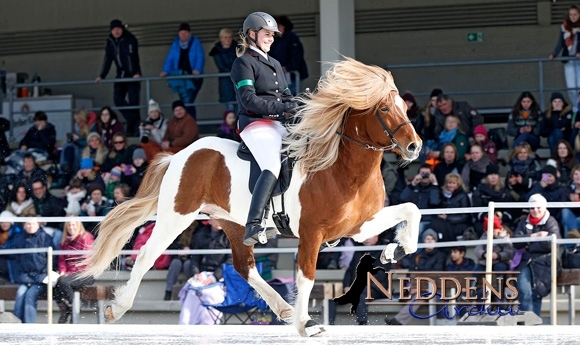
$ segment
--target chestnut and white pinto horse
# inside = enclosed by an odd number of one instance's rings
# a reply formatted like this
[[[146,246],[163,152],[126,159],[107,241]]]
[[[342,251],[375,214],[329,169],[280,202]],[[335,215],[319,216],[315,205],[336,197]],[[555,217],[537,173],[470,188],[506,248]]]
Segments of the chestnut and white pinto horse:
[[[111,211],[101,223],[92,253],[86,260],[88,267],[84,274],[97,276],[107,269],[137,227],[157,213],[157,222],[150,238],[140,251],[127,284],[116,290],[114,303],[106,308],[107,321],[118,320],[132,305],[142,277],[174,239],[195,220],[199,213],[204,213],[213,219],[217,219],[230,240],[234,267],[264,299],[278,317],[292,323],[302,337],[324,334],[324,329],[309,317],[307,308],[310,293],[314,283],[317,257],[321,244],[345,237],[361,242],[400,223],[396,237],[397,243],[388,245],[381,258],[385,263],[416,251],[420,218],[419,209],[412,203],[384,207],[385,194],[380,165],[384,150],[392,150],[401,156],[404,164],[418,158],[422,143],[406,115],[406,105],[400,96],[390,73],[376,66],[369,66],[351,59],[332,63],[325,77],[319,81],[316,92],[301,100],[304,104],[297,114],[300,121],[289,127],[288,154],[296,160],[288,190],[284,194],[286,209],[294,235],[299,238],[296,281],[297,291],[294,306],[289,304],[263,280],[255,267],[253,248],[243,245],[244,229],[251,197],[248,187],[250,164],[236,157],[238,143],[214,137],[200,139],[176,154],[160,154],[151,163],[135,198],[119,205]],[[278,209],[281,201],[279,196],[273,199]],[[270,218],[267,226],[275,226]]]

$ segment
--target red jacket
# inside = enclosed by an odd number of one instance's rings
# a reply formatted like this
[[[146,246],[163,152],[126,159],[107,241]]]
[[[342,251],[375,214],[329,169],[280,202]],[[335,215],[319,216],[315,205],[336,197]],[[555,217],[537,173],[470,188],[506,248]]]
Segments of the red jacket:
[[[59,272],[63,272],[67,274],[72,274],[84,270],[85,266],[76,265],[85,257],[81,255],[67,254],[65,255],[59,255],[58,260],[58,264]],[[88,250],[92,249],[94,238],[92,234],[86,231],[85,234],[74,239],[66,239],[64,243],[61,245],[60,250]]]

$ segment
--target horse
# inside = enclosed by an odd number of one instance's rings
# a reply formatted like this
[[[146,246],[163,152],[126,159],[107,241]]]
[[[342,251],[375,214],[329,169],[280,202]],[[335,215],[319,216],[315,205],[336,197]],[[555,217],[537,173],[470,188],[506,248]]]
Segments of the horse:
[[[231,242],[232,260],[236,271],[258,292],[278,318],[293,324],[301,336],[316,336],[325,334],[325,329],[308,315],[308,299],[314,284],[317,256],[322,244],[346,237],[360,242],[396,226],[396,241],[387,246],[380,257],[383,262],[394,261],[417,250],[420,216],[419,208],[410,203],[384,207],[385,191],[380,169],[383,151],[388,150],[400,155],[400,165],[418,158],[422,143],[406,114],[406,105],[400,96],[391,73],[377,66],[367,65],[349,58],[331,63],[324,78],[319,79],[315,92],[299,99],[302,105],[295,116],[298,120],[288,126],[289,136],[284,140],[286,153],[294,162],[288,188],[284,194],[273,198],[274,205],[280,206],[283,198],[293,235],[299,239],[297,253],[296,292],[294,307],[285,301],[257,272],[252,248],[243,244],[244,228],[251,197],[248,185],[250,163],[237,157],[238,142],[213,137],[203,137],[176,154],[161,153],[152,160],[135,197],[113,208],[100,224],[93,251],[87,255],[85,276],[101,274],[117,256],[136,228],[156,213],[157,219],[151,237],[140,250],[127,283],[116,290],[114,299],[105,311],[107,322],[118,320],[132,305],[142,277],[178,235],[184,231],[201,212],[218,221]],[[267,219],[267,226],[274,226],[272,219]]]

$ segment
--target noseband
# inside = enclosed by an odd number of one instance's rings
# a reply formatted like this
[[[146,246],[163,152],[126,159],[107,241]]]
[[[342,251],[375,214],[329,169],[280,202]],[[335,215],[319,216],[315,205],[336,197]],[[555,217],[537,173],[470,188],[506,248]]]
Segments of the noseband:
[[[354,143],[366,149],[371,149],[375,151],[390,151],[397,147],[400,151],[404,151],[394,136],[397,131],[403,126],[411,123],[411,121],[407,121],[400,123],[392,132],[388,127],[384,121],[379,114],[378,110],[376,110],[375,114],[385,133],[390,139],[392,143],[388,146],[382,147],[377,147],[370,144],[364,144],[359,142],[343,133],[336,132],[337,134],[344,138],[349,140]]]

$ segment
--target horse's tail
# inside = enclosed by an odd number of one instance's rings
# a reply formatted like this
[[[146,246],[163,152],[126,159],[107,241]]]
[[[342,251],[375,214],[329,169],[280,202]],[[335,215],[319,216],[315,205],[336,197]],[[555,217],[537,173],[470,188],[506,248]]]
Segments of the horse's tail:
[[[100,224],[98,228],[98,236],[94,244],[92,252],[85,260],[83,264],[87,268],[82,272],[82,276],[98,276],[109,267],[110,263],[119,253],[131,237],[135,229],[156,213],[157,209],[161,183],[171,161],[173,154],[169,153],[163,153],[157,155],[148,168],[136,195],[133,199],[123,202],[111,210]]]

